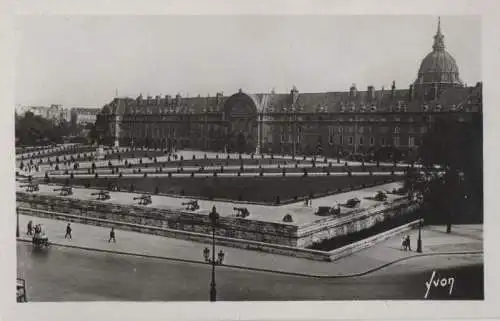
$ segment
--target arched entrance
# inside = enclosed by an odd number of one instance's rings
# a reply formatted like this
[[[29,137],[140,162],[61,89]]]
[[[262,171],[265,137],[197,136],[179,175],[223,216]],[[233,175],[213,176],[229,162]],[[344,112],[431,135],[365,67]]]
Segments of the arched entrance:
[[[228,152],[247,153],[251,153],[255,152],[258,142],[258,132],[257,109],[255,101],[248,95],[240,91],[229,98],[225,104],[224,109],[224,118],[227,122],[227,143],[226,143]]]

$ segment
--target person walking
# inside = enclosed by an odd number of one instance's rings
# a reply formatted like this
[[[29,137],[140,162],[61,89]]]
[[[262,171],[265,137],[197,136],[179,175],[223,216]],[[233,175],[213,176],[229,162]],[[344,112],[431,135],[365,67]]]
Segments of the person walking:
[[[69,239],[72,239],[72,234],[71,236],[72,229],[70,225],[70,223],[68,223],[66,229],[65,239],[69,237]]]
[[[409,251],[412,251],[411,246],[411,240],[409,235],[408,234],[406,238],[407,244],[407,248],[408,246]]]
[[[112,227],[110,232],[110,236],[108,242],[108,243],[111,242],[112,239],[114,243],[116,243],[115,232],[114,227]]]
[[[27,225],[27,235],[31,235],[29,236],[33,235],[33,224],[32,220],[30,220]]]

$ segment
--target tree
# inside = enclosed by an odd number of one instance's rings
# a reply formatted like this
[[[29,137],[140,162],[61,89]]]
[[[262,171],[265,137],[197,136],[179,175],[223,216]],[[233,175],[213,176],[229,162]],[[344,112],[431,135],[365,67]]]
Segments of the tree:
[[[451,232],[451,223],[481,223],[483,219],[483,200],[482,137],[482,119],[480,114],[472,115],[470,120],[459,122],[450,117],[438,119],[423,138],[422,143],[418,151],[418,155],[422,163],[422,175],[410,177],[407,174],[407,185],[413,186],[422,198],[426,221],[446,224],[448,233]]]
[[[43,145],[58,144],[63,142],[63,137],[70,135],[70,127],[68,123],[64,121],[55,122],[33,114],[32,112],[26,112],[24,116],[21,117],[17,116],[15,120],[15,128],[16,144],[21,145]]]

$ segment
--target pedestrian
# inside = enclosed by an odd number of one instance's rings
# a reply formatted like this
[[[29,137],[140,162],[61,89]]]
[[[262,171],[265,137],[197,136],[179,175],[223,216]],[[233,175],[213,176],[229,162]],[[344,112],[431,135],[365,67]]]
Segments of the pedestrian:
[[[407,235],[406,240],[407,240],[407,244],[409,251],[412,251],[411,246],[411,240],[409,235]]]
[[[114,243],[116,243],[115,234],[115,232],[114,227],[112,227],[110,233],[110,239],[109,237],[108,243],[111,242],[112,239]]]
[[[71,236],[72,229],[70,225],[70,223],[68,223],[66,229],[65,239],[69,237],[69,239],[72,239],[72,234]]]
[[[33,224],[32,220],[30,220],[27,225],[27,235],[33,235]]]

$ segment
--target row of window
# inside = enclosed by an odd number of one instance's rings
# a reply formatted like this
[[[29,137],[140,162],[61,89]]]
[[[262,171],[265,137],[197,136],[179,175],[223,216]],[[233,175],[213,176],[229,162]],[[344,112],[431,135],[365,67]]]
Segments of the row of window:
[[[347,133],[345,132],[351,133],[355,132],[355,127],[349,126],[351,127],[329,127],[329,136],[335,135],[333,134],[336,133],[343,133],[341,132]],[[365,126],[357,126],[357,131],[358,133],[362,133],[366,132],[370,133],[374,130],[371,126],[363,127]],[[378,128],[381,133],[386,133],[389,131],[389,127],[383,126]],[[393,133],[397,134],[401,133],[401,128],[397,126],[393,128],[392,129]],[[427,127],[423,126],[419,128],[419,133],[423,134],[427,132]],[[409,133],[416,133],[416,129],[413,127],[409,127],[408,130]]]
[[[329,145],[338,144],[342,145],[345,143],[344,136],[329,136]],[[368,143],[369,146],[375,146],[375,137],[370,137],[368,141],[369,142],[365,141],[365,137],[358,137],[358,145],[362,146]],[[417,145],[415,137],[409,135],[408,142],[407,146],[411,147],[415,147]],[[397,146],[395,147],[401,146],[400,136],[395,136],[392,141],[392,145]],[[386,137],[381,137],[379,142],[381,146],[389,145]],[[347,145],[354,145],[354,136],[347,136]]]

